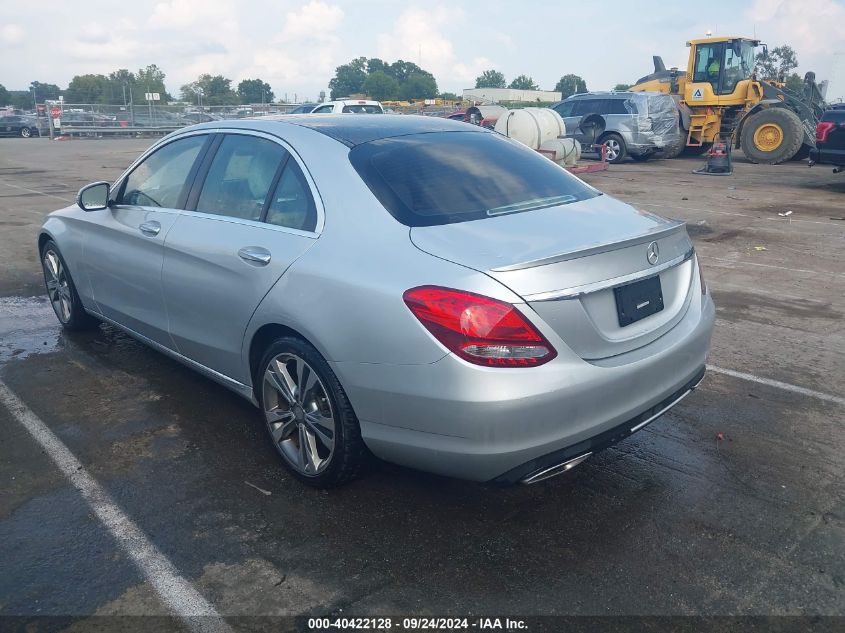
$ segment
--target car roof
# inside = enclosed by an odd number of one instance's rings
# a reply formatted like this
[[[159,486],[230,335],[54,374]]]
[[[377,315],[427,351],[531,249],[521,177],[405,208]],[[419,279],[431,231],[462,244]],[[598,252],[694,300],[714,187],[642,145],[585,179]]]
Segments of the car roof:
[[[309,129],[327,136],[351,148],[361,144],[381,139],[417,134],[441,132],[460,132],[493,133],[486,129],[446,118],[414,115],[387,114],[376,116],[349,114],[324,114],[317,116],[305,114],[283,114],[251,118],[215,121],[191,126],[179,131],[206,129],[211,131],[230,124],[232,128],[253,129],[270,133],[281,134],[283,127],[290,125]]]

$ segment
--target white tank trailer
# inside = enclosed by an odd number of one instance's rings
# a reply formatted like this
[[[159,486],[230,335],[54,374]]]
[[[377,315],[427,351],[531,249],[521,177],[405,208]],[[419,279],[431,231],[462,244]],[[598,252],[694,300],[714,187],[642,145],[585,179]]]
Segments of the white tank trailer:
[[[542,153],[547,156],[562,167],[571,167],[576,165],[581,155],[581,144],[573,138],[564,138],[566,133],[564,121],[557,112],[549,108],[523,108],[525,109],[509,110],[502,113],[495,124],[495,131],[514,139],[533,149]]]

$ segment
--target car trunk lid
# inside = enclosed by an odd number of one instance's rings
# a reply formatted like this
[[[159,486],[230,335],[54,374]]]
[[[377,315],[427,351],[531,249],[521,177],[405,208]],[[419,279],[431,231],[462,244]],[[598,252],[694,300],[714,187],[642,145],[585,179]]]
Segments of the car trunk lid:
[[[648,344],[669,330],[681,319],[689,304],[694,268],[692,244],[682,223],[637,210],[606,195],[591,199],[549,208],[488,218],[481,220],[411,229],[411,240],[420,249],[430,254],[488,274],[521,296],[576,353],[589,360],[614,356]],[[620,288],[653,277],[659,277],[662,305],[657,312],[622,325],[616,298]],[[657,260],[652,263],[647,256],[651,245],[656,246]]]

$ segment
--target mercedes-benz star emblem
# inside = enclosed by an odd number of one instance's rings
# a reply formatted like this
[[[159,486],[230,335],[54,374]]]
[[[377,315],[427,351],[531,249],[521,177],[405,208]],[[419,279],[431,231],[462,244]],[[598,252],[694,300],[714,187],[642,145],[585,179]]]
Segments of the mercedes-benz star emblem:
[[[647,248],[647,259],[651,265],[655,265],[659,259],[659,250],[657,242],[651,242]]]

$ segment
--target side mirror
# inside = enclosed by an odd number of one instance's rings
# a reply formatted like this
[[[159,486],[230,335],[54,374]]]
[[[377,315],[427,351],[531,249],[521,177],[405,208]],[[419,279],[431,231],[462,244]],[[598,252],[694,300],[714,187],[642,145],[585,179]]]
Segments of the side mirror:
[[[106,182],[96,182],[85,186],[79,190],[76,201],[79,207],[85,211],[93,211],[105,209],[109,206],[110,183]]]

